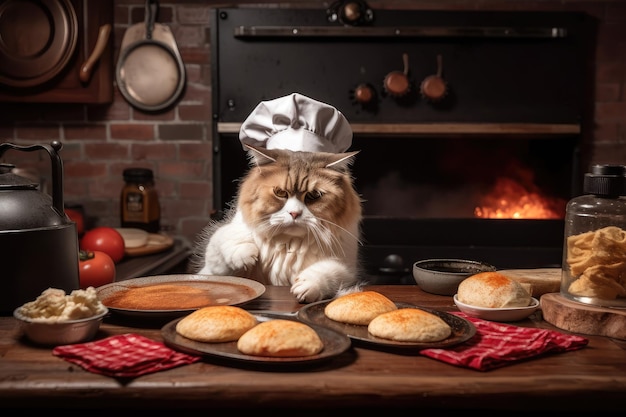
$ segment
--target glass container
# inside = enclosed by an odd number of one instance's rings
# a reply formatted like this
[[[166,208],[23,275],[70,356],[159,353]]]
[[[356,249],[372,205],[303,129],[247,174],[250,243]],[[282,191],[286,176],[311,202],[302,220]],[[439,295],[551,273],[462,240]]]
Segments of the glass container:
[[[126,228],[138,228],[153,233],[157,233],[160,228],[160,206],[157,191],[155,187],[154,178],[152,170],[144,168],[128,168],[123,171],[123,175],[125,183],[121,193],[120,204],[121,227]]]
[[[594,165],[589,173],[585,174],[583,189],[584,194],[569,201],[566,208],[564,244],[562,266],[561,294],[570,299],[583,303],[606,307],[626,308],[626,165]]]

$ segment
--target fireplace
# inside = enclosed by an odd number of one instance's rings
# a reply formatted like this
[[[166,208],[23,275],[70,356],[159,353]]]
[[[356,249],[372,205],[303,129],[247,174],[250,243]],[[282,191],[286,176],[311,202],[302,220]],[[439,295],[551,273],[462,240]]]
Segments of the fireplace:
[[[589,75],[586,66],[591,27],[585,14],[536,12],[459,12],[372,10],[363,2],[337,2],[327,10],[246,9],[215,9],[212,24],[214,136],[214,188],[215,216],[219,217],[236,192],[236,181],[247,168],[247,159],[238,140],[239,125],[260,101],[298,92],[337,107],[350,122],[355,133],[351,150],[360,150],[353,167],[357,189],[365,201],[362,256],[371,282],[413,282],[409,271],[413,262],[424,258],[455,257],[482,260],[502,269],[560,266],[562,253],[563,223],[566,202],[581,191],[582,178],[579,156]],[[431,97],[422,82],[433,75],[444,81],[445,92],[440,97]],[[404,77],[408,86],[401,91],[387,82],[389,75]]]

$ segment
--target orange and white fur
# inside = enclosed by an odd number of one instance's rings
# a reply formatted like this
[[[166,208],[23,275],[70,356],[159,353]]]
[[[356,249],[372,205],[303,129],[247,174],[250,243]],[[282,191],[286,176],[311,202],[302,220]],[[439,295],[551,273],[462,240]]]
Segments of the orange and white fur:
[[[268,150],[247,145],[251,167],[241,180],[236,198],[224,219],[210,223],[200,234],[192,268],[199,274],[239,276],[256,280],[265,284],[290,286],[292,294],[301,302],[309,303],[360,290],[358,252],[362,214],[361,200],[354,188],[349,166],[357,152],[338,153],[302,152],[274,149]]]

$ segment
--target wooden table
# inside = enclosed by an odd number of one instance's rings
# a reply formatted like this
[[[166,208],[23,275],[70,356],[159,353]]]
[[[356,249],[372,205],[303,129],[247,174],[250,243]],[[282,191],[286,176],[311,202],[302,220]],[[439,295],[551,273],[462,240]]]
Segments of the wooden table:
[[[219,410],[233,412],[272,410],[272,414],[315,415],[332,410],[346,412],[384,410],[386,414],[411,408],[421,415],[428,410],[445,415],[448,410],[479,410],[481,414],[503,415],[502,411],[512,410],[528,415],[528,411],[545,411],[564,415],[596,413],[603,411],[624,411],[626,407],[626,342],[597,336],[589,336],[589,345],[581,350],[551,355],[486,372],[460,368],[418,355],[392,353],[354,346],[338,357],[313,367],[280,370],[254,369],[219,363],[206,359],[198,363],[147,375],[125,382],[88,372],[51,354],[51,349],[33,346],[22,340],[13,317],[0,317],[0,409],[65,408],[64,415],[120,415],[172,410],[172,416],[194,411],[203,416],[215,416]],[[426,294],[414,285],[370,286],[395,301],[450,311],[456,309],[450,297]],[[245,308],[253,310],[293,311],[301,307],[285,287],[270,287],[260,298],[249,303]],[[128,323],[116,323],[107,319],[97,338],[129,332],[138,333],[160,341],[160,325],[130,327]],[[537,313],[518,325],[555,329]]]

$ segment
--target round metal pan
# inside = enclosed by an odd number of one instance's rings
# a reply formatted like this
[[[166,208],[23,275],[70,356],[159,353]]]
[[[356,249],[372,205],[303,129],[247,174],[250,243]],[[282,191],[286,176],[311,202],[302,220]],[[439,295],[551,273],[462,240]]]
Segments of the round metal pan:
[[[167,108],[175,102],[182,93],[185,83],[185,68],[173,35],[168,27],[154,22],[156,11],[154,2],[148,1],[146,7],[146,24],[136,24],[128,28],[122,41],[116,72],[117,85],[124,98],[132,105],[140,110],[151,111],[156,111]]]
[[[54,0],[26,1],[11,0],[0,3],[0,83],[12,87],[26,88],[35,87],[47,82],[55,77],[66,68],[76,49],[78,33],[78,21],[75,9],[69,0]]]

